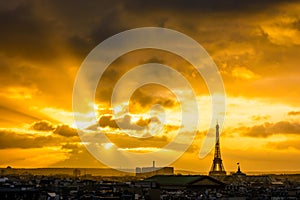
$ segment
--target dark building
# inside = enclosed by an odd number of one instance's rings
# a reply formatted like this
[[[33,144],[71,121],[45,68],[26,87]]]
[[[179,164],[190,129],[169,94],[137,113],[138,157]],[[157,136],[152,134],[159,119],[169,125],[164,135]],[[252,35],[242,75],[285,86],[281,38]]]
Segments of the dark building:
[[[153,161],[153,163],[152,167],[141,167],[143,168],[137,167],[136,170],[136,176],[141,178],[150,177],[156,175],[173,175],[174,173],[174,168],[172,167],[156,167],[155,165],[155,161]]]
[[[203,175],[155,175],[155,176],[148,178],[143,181],[147,182],[151,182],[156,184],[160,189],[167,190],[196,190],[217,189],[221,189],[225,187],[224,183],[212,177]]]
[[[237,162],[238,168],[238,170],[234,173],[232,173],[232,175],[240,177],[246,177],[246,174],[242,172],[240,168],[240,164],[238,163]]]

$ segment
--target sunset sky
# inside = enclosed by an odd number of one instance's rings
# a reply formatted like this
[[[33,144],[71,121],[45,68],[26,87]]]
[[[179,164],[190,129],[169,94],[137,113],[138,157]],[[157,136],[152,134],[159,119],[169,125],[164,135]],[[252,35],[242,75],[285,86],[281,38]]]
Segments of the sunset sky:
[[[88,2],[82,1],[61,1],[13,0],[0,2],[0,19],[1,23],[0,40],[0,167],[107,167],[88,152],[78,136],[72,110],[72,95],[75,78],[82,63],[91,50],[107,38],[125,30],[142,27],[163,27],[181,32],[192,38],[204,47],[216,64],[223,79],[226,93],[226,108],[225,121],[221,136],[221,150],[224,166],[227,171],[235,171],[237,162],[241,163],[242,171],[300,171],[300,20],[300,2],[289,0],[270,1],[266,0],[243,1],[225,0],[221,2],[216,0],[184,1],[179,0],[169,1],[136,1],[132,0],[120,1],[105,0]],[[180,126],[180,106],[173,91],[161,86],[153,84],[146,85],[135,91],[130,100],[130,114],[121,115],[124,108],[122,103],[113,108],[110,106],[111,95],[116,83],[124,74],[138,65],[155,62],[169,66],[181,73],[190,83],[196,92],[200,113],[200,124],[192,145],[178,160],[170,165],[178,169],[205,172],[209,172],[213,158],[213,151],[201,160],[198,155],[205,135],[209,128],[211,117],[210,94],[201,76],[195,72],[192,65],[180,57],[169,52],[151,49],[130,52],[118,58],[108,67],[99,83],[96,93],[95,101],[88,104],[94,109],[99,125],[111,142],[103,144],[104,151],[109,151],[112,146],[124,151],[142,153],[162,148],[172,140]],[[157,116],[150,116],[148,111],[156,104],[160,104],[166,115],[165,121],[156,111]],[[93,126],[91,115],[82,116],[82,123],[86,125],[86,130]],[[189,104],[190,98],[187,92],[178,86],[178,90],[185,96],[184,103]],[[162,129],[156,135],[147,135],[151,129],[154,133],[163,122]],[[177,80],[170,74],[169,83],[176,86]],[[120,114],[117,119],[111,114],[116,109]],[[186,126],[184,130],[188,136],[191,129]],[[119,129],[118,124],[124,126],[126,131]]]

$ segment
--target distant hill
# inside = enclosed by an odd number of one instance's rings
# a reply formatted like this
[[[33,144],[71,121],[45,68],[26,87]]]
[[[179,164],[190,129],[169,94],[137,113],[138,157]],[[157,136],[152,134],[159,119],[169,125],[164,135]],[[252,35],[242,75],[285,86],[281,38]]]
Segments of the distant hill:
[[[16,174],[20,175],[24,174],[39,175],[43,175],[47,176],[52,175],[65,175],[74,176],[72,175],[81,176],[87,175],[98,176],[134,176],[134,170],[127,170],[132,172],[128,173],[120,171],[115,169],[105,168],[0,168],[0,173],[1,175],[12,174]]]
[[[175,174],[190,175],[206,175],[209,173],[205,172],[199,172],[184,170],[175,170],[174,172]]]

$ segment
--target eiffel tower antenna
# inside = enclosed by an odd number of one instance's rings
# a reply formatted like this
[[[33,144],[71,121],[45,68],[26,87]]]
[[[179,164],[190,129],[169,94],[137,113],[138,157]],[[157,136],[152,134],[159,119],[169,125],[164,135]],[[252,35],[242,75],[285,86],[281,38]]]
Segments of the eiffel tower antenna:
[[[226,175],[226,172],[223,165],[221,157],[220,145],[219,136],[219,126],[217,121],[216,128],[216,139],[215,150],[213,162],[211,169],[209,173],[209,175],[214,176],[222,175]]]

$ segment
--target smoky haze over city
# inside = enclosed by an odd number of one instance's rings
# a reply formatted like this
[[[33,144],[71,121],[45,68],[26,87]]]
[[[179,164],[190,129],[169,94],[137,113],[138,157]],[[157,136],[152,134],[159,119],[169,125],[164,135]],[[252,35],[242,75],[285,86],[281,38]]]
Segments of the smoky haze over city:
[[[300,193],[300,86],[300,4],[297,0],[256,1],[216,0],[158,1],[154,0],[136,1],[132,0],[116,1],[59,1],[14,0],[0,3],[0,83],[0,199],[300,199]]]

